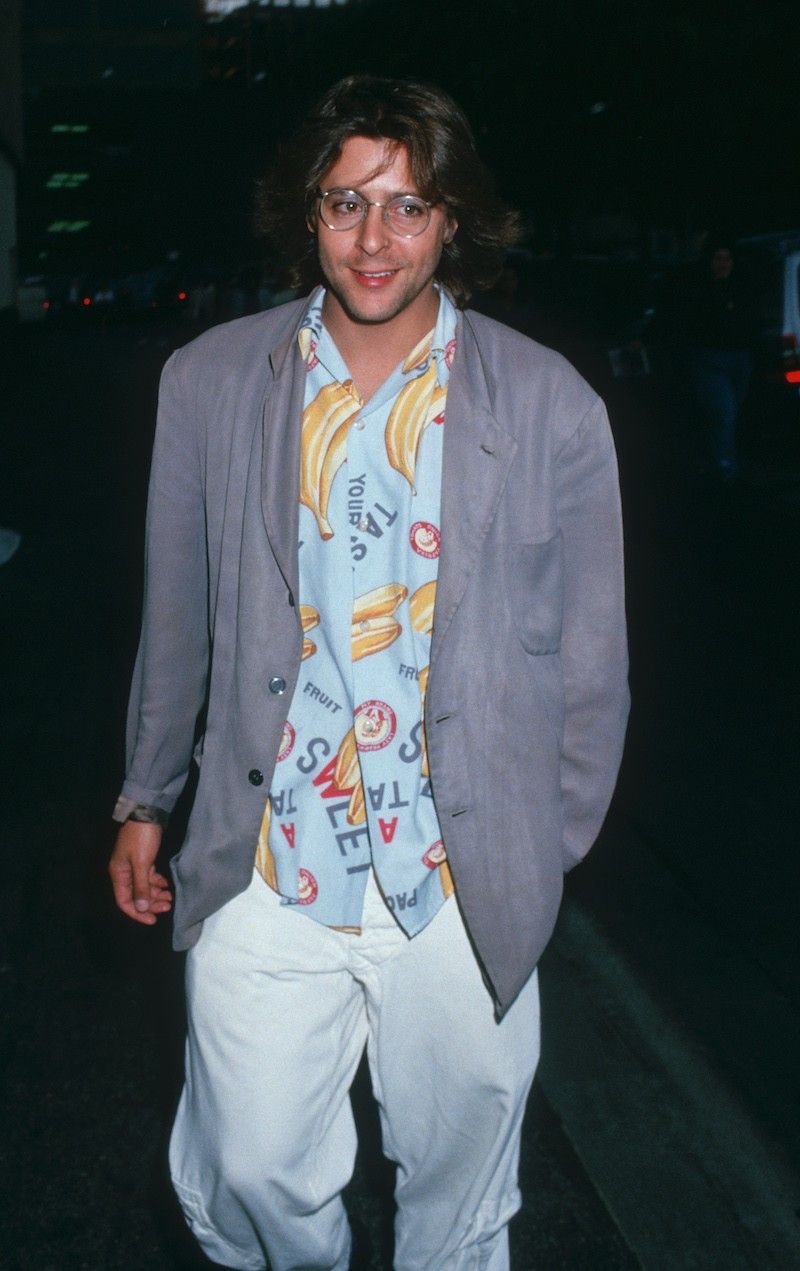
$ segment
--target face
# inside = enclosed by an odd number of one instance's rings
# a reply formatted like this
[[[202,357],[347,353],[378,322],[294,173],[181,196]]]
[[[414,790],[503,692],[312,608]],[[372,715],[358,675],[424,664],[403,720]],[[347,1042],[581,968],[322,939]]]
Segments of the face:
[[[377,324],[425,313],[432,306],[432,283],[444,244],[452,238],[457,226],[440,204],[432,208],[430,222],[424,231],[411,239],[396,234],[384,221],[381,207],[370,206],[366,218],[353,230],[331,231],[317,215],[310,227],[317,234],[319,259],[332,301],[351,322]],[[384,140],[357,137],[346,140],[338,159],[323,177],[319,189],[343,188],[358,191],[367,201],[384,203],[396,195],[419,193],[411,171],[407,149],[402,145],[394,149]]]

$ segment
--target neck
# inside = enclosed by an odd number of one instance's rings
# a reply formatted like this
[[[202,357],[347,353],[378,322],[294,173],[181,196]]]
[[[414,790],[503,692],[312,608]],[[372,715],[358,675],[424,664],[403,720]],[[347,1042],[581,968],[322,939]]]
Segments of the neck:
[[[438,294],[432,285],[408,306],[392,318],[376,322],[359,321],[349,314],[330,290],[326,291],[322,311],[323,319],[363,397],[366,401],[397,365],[435,324],[439,305]]]

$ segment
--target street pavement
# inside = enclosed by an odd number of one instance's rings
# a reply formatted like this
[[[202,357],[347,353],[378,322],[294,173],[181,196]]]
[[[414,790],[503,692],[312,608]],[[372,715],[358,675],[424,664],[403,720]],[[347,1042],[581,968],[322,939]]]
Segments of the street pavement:
[[[604,382],[617,438],[626,508],[634,712],[619,793],[600,845],[568,881],[568,898],[555,940],[543,961],[544,1053],[524,1132],[521,1176],[525,1205],[512,1225],[513,1266],[519,1271],[800,1266],[798,1162],[798,868],[793,694],[797,686],[797,572],[791,570],[800,531],[800,472],[779,457],[758,455],[742,488],[722,491],[693,481],[686,459],[685,436],[657,384]],[[140,607],[142,519],[158,372],[181,329],[83,330],[53,327],[17,331],[0,365],[0,409],[4,413],[0,522],[22,530],[22,547],[0,573],[2,683],[0,705],[3,871],[0,881],[0,1123],[0,1268],[179,1271],[206,1265],[185,1234],[163,1170],[166,1135],[179,1088],[182,1044],[181,959],[169,951],[169,931],[136,929],[113,912],[103,871],[112,836],[108,817],[122,773],[122,724]],[[347,1202],[374,1235],[376,1269],[390,1267],[391,1171],[380,1155],[374,1106],[362,1071],[355,1092],[363,1145]]]

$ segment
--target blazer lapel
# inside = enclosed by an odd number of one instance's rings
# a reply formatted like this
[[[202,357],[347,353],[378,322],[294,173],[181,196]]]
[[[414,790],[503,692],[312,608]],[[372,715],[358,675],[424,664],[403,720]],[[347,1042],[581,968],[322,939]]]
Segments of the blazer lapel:
[[[297,596],[299,581],[298,546],[300,441],[305,382],[305,369],[297,345],[297,323],[289,335],[269,356],[275,382],[265,404],[263,418],[263,447],[261,493],[264,524],[275,559],[291,593]],[[304,304],[299,315],[301,321],[305,310]]]
[[[517,441],[498,424],[492,412],[488,381],[474,333],[468,319],[462,315],[457,336],[457,350],[449,383],[443,443],[442,499],[442,548],[439,564],[431,654],[431,672],[436,661],[443,639],[460,602],[494,516],[517,448]]]

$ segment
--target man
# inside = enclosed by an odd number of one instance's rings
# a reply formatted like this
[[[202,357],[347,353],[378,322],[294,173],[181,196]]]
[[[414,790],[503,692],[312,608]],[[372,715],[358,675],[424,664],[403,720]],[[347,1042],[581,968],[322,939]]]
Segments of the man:
[[[736,264],[729,234],[709,235],[702,262],[679,304],[680,328],[679,337],[685,348],[689,385],[702,431],[699,440],[701,467],[708,468],[724,483],[735,481],[739,470],[739,430],[742,411],[752,375],[756,328],[752,290],[746,277]]]
[[[340,1195],[351,1174],[356,1144],[347,1092],[366,1044],[387,1152],[397,1163],[396,1268],[507,1268],[507,1223],[520,1204],[516,1177],[522,1116],[538,1058],[537,961],[555,923],[563,873],[586,853],[600,828],[617,774],[627,710],[620,523],[614,451],[602,403],[560,356],[463,307],[474,285],[492,283],[516,221],[494,200],[463,115],[443,92],[411,83],[355,76],[334,86],[305,123],[261,197],[262,223],[292,251],[298,279],[323,283],[302,300],[215,329],[172,356],[163,375],[151,481],[144,625],[130,705],[128,774],[115,815],[124,820],[110,866],[119,908],[145,925],[170,908],[169,884],[155,866],[163,822],[185,782],[200,717],[199,784],[186,841],[172,865],[176,889],[175,946],[189,949],[187,1078],[170,1146],[173,1181],[192,1228],[209,1257],[234,1268],[348,1268],[352,1243]]]

